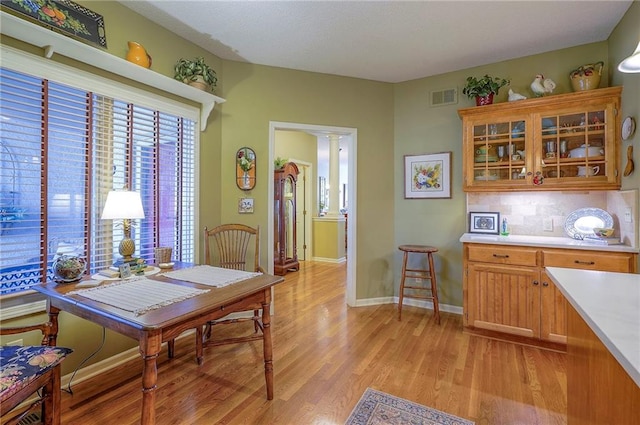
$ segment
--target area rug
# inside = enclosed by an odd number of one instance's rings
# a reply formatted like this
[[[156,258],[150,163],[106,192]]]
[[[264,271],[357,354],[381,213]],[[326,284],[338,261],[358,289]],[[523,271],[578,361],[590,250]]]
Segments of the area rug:
[[[346,425],[403,425],[407,424],[416,425],[473,425],[473,422],[430,408],[369,388],[367,389],[351,413],[345,424]]]

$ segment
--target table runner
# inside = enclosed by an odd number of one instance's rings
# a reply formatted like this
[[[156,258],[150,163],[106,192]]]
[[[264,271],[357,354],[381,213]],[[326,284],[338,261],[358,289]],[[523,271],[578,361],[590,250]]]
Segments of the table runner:
[[[217,287],[222,287],[248,279],[254,277],[259,276],[263,273],[255,272],[249,272],[238,270],[228,269],[206,265],[202,265],[189,268],[176,270],[164,273],[162,275],[170,278]]]
[[[69,292],[67,295],[78,295],[127,311],[140,315],[152,310],[208,292],[210,290],[202,290],[150,279],[143,278],[134,278],[97,287]]]

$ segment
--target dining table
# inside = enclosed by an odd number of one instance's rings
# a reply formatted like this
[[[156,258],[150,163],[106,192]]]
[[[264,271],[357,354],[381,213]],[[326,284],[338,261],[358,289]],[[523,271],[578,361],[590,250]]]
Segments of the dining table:
[[[171,269],[148,268],[144,275],[123,279],[116,278],[108,279],[96,274],[73,283],[58,283],[52,280],[33,288],[47,297],[47,311],[53,327],[54,345],[59,332],[58,315],[63,311],[93,322],[106,328],[137,340],[143,364],[142,381],[142,401],[140,423],[144,425],[156,424],[155,408],[158,376],[157,360],[163,343],[170,343],[183,332],[205,326],[208,322],[221,319],[233,313],[262,309],[263,330],[262,335],[267,399],[273,399],[273,361],[271,327],[271,316],[272,288],[285,279],[281,277],[262,273],[254,273],[176,262]]]

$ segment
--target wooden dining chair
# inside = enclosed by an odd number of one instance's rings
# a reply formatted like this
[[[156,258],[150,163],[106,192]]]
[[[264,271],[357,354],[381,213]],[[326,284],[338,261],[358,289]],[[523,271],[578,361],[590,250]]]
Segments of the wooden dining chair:
[[[45,425],[60,425],[61,379],[61,363],[73,350],[67,348],[54,346],[53,323],[47,322],[34,325],[17,327],[0,327],[0,335],[12,335],[35,331],[41,331],[43,338],[40,346],[0,346],[0,375],[2,379],[0,383],[0,412],[3,424],[17,424],[24,420],[40,406],[41,423]],[[20,407],[25,401],[29,402],[25,410]]]
[[[255,228],[241,224],[224,224],[211,229],[205,227],[204,232],[205,250],[205,263],[213,266],[230,269],[265,273],[259,264],[260,252],[260,230],[259,226]],[[202,353],[204,347],[223,345],[257,340],[261,340],[263,328],[261,314],[261,305],[247,306],[247,311],[252,311],[251,317],[239,317],[208,322],[203,328],[199,327],[196,330],[196,355],[200,365],[202,361]],[[231,338],[219,339],[212,338],[212,328],[216,325],[237,323],[247,321],[254,321],[254,334],[240,336]]]

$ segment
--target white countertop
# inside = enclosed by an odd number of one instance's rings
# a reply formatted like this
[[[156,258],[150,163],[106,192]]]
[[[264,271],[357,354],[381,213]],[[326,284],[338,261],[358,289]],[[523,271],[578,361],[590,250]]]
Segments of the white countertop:
[[[605,272],[551,267],[547,267],[546,271],[558,288],[638,386],[640,386],[640,275],[636,274]]]
[[[567,237],[531,236],[525,235],[513,235],[505,236],[470,233],[464,233],[458,241],[465,243],[479,243],[490,244],[511,245],[560,248],[564,247],[574,249],[620,252],[640,253],[640,249],[625,245],[603,245],[593,241],[578,240]]]

